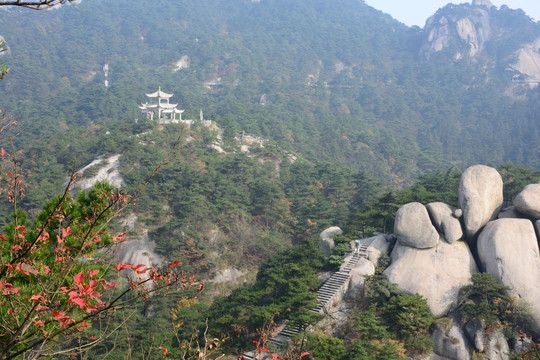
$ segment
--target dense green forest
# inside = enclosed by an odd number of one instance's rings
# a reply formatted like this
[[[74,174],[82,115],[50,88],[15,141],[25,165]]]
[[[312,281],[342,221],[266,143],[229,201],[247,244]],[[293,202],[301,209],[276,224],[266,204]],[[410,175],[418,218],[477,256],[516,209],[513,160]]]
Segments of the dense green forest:
[[[188,114],[197,114],[201,108],[229,132],[242,131],[272,139],[282,148],[301,153],[307,158],[344,163],[352,169],[389,179],[396,185],[408,184],[422,173],[475,163],[501,163],[510,161],[538,168],[538,91],[521,87],[524,96],[517,100],[504,94],[511,86],[512,73],[505,70],[517,49],[537,36],[540,27],[521,11],[504,8],[490,11],[491,26],[497,34],[486,48],[484,58],[449,60],[444,51],[429,62],[418,57],[425,33],[420,28],[409,28],[359,1],[302,1],[293,3],[276,0],[257,2],[235,1],[225,3],[213,0],[172,2],[162,1],[117,1],[93,0],[43,13],[14,10],[4,11],[0,20],[0,34],[5,38],[10,50],[3,59],[12,69],[1,85],[0,107],[14,113],[23,125],[28,138],[42,137],[63,128],[92,123],[111,124],[140,117],[136,105],[144,100],[144,93],[154,91],[158,85],[175,94],[175,98]],[[110,88],[105,92],[102,68],[108,62]],[[174,72],[174,65],[182,56],[187,56],[189,66]],[[468,12],[467,8],[447,7],[440,12]]]
[[[94,358],[100,358],[112,347],[116,351],[108,357],[122,359],[127,351],[141,356],[156,343],[165,346],[174,356],[183,354],[182,343],[191,337],[196,328],[201,335],[207,326],[210,335],[225,341],[221,350],[235,354],[249,349],[259,337],[257,331],[272,321],[296,321],[305,326],[321,319],[307,310],[315,305],[315,291],[319,287],[318,274],[335,268],[333,262],[324,264],[315,236],[328,225],[340,225],[346,232],[336,243],[348,241],[358,236],[368,236],[377,231],[392,232],[394,214],[401,205],[413,201],[423,202],[442,201],[457,206],[457,191],[461,170],[454,168],[424,175],[413,186],[399,190],[338,164],[314,163],[298,158],[270,143],[245,153],[232,141],[224,145],[228,152],[220,153],[213,147],[217,142],[216,133],[197,122],[189,129],[179,124],[156,126],[150,122],[119,124],[111,127],[97,126],[65,130],[61,136],[46,138],[19,152],[20,166],[27,171],[27,192],[18,204],[34,215],[46,199],[62,190],[66,173],[90,162],[98,154],[105,156],[120,153],[120,169],[129,193],[136,195],[150,176],[150,181],[129,212],[134,211],[143,225],[149,228],[158,253],[167,260],[179,259],[185,263],[181,267],[203,279],[211,279],[217,270],[232,267],[250,270],[246,283],[234,289],[207,282],[207,290],[198,296],[194,291],[162,297],[154,297],[134,315],[130,315],[127,324],[130,342],[140,344],[140,348],[130,349],[131,344],[111,339],[90,351]],[[365,302],[357,303],[346,334],[339,338],[309,334],[307,348],[317,358],[353,359],[359,356],[376,359],[399,359],[406,354],[422,353],[431,347],[427,330],[434,319],[428,314],[425,299],[401,293],[380,274],[385,266],[383,261],[377,275],[370,280],[370,292]],[[540,181],[540,172],[520,165],[505,164],[498,168],[505,182],[505,200],[510,201],[526,184]],[[423,325],[419,327],[406,322],[399,324],[392,321],[401,311],[414,312]],[[210,240],[208,228],[220,230],[218,243]],[[129,312],[121,312],[108,321],[123,321]],[[82,175],[91,176],[97,171],[89,167]],[[150,326],[156,330],[150,339],[145,330]],[[334,256],[341,250],[337,245]],[[5,222],[10,214],[4,213]]]
[[[307,310],[315,305],[320,274],[337,269],[351,239],[392,232],[395,212],[403,203],[442,201],[457,207],[459,176],[467,164],[493,163],[503,177],[507,205],[526,184],[540,181],[539,89],[513,85],[507,66],[519,48],[540,35],[540,26],[519,10],[490,9],[491,25],[496,34],[479,59],[454,59],[450,55],[464,44],[457,43],[427,60],[418,54],[426,37],[425,29],[409,28],[358,0],[244,1],[87,0],[43,13],[17,9],[0,10],[0,34],[8,44],[0,59],[10,68],[0,83],[0,109],[19,121],[17,126],[0,141],[24,176],[24,195],[16,204],[32,222],[50,199],[64,191],[69,173],[78,173],[78,182],[97,174],[100,164],[81,170],[93,161],[119,155],[118,166],[123,188],[133,199],[123,215],[136,215],[136,226],[128,230],[121,218],[108,224],[111,229],[137,239],[146,229],[158,255],[167,262],[182,261],[178,268],[205,281],[205,292],[190,290],[149,299],[131,311],[119,311],[106,320],[112,324],[125,324],[119,336],[105,340],[88,353],[93,358],[144,357],[159,345],[168,349],[173,357],[181,358],[193,339],[203,342],[206,335],[223,341],[222,350],[233,355],[252,348],[266,326],[287,319],[305,328],[321,319]],[[389,260],[384,257],[375,275],[367,281],[366,300],[355,305],[341,337],[304,333],[296,352],[308,350],[315,359],[396,359],[423,353],[430,348],[429,327],[436,322],[420,295],[405,295],[381,275]],[[173,101],[186,111],[183,118],[195,119],[200,110],[217,125],[211,128],[196,119],[190,127],[183,124],[158,125],[145,119],[136,106],[159,87],[174,94]],[[334,224],[345,230],[328,262],[319,251],[317,235]],[[1,198],[0,227],[14,229],[11,202]],[[264,145],[242,149],[236,135],[244,133],[265,138]],[[243,275],[231,283],[212,282],[223,269],[236,269]],[[438,14],[468,13],[469,5],[444,7]],[[109,64],[109,88],[104,88],[103,64]],[[498,287],[490,301],[508,301]],[[479,297],[476,287],[467,288],[471,301]],[[186,55],[183,68],[175,69],[176,63]],[[469,315],[474,318],[479,311],[472,306]],[[510,87],[520,96],[508,96]],[[489,308],[486,319],[496,317]],[[96,327],[88,333],[98,335]]]

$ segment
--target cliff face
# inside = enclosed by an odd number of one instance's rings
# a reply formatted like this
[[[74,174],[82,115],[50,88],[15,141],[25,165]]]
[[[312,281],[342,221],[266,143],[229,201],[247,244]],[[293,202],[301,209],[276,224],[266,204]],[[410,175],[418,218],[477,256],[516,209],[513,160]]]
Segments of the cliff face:
[[[536,23],[521,10],[514,10],[504,6],[497,8],[488,0],[474,0],[471,4],[447,5],[427,20],[423,33],[422,43],[419,53],[421,60],[433,61],[439,58],[444,58],[450,61],[465,59],[489,64],[492,68],[499,68],[507,71],[517,79],[528,81],[540,78],[540,23]]]
[[[430,59],[432,55],[445,49],[455,47],[454,59],[460,59],[466,56],[472,58],[484,50],[487,41],[489,41],[492,34],[490,23],[489,9],[485,6],[448,5],[443,10],[438,12],[427,20],[425,28],[426,37],[420,52],[421,58]]]
[[[514,71],[522,75],[523,79],[529,79],[536,80],[540,79],[540,37],[531,43],[527,44],[517,51],[516,52],[517,61],[509,65],[509,69]]]

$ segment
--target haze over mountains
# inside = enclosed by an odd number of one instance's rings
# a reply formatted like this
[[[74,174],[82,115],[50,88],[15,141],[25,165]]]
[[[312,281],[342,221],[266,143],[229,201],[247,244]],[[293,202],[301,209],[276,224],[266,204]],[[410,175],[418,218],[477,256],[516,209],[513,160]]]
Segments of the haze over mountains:
[[[136,104],[144,100],[143,94],[161,86],[174,94],[187,113],[198,114],[200,108],[229,131],[243,131],[275,140],[284,148],[300,152],[308,158],[337,161],[377,176],[383,176],[398,185],[407,183],[423,172],[476,163],[500,163],[510,161],[540,168],[538,113],[540,102],[534,81],[540,76],[538,47],[535,42],[540,36],[540,26],[520,10],[493,7],[486,1],[444,7],[428,21],[425,29],[409,28],[360,1],[297,1],[293,3],[281,0],[249,1],[109,1],[95,0],[46,12],[33,12],[11,9],[2,13],[0,32],[10,47],[10,53],[2,58],[12,68],[8,77],[0,83],[2,94],[0,106],[17,115],[28,134],[39,137],[67,126],[130,121],[140,116]],[[104,91],[102,66],[109,62],[109,91]]]

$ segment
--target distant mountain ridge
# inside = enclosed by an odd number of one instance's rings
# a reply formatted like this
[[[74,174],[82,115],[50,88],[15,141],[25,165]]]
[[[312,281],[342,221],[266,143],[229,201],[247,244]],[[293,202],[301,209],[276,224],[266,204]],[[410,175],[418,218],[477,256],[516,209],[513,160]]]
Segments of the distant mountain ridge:
[[[540,25],[524,14],[522,10],[513,10],[503,5],[499,10],[488,0],[474,0],[472,4],[448,5],[429,18],[423,31],[425,35],[420,52],[422,58],[429,59],[446,50],[450,52],[443,55],[458,60],[467,57],[477,62],[480,57],[492,64],[510,72],[517,77],[524,80],[535,80],[540,79],[540,55],[538,42],[540,41]]]
[[[409,183],[421,173],[474,163],[499,163],[511,161],[539,168],[540,131],[536,114],[540,108],[539,92],[526,82],[536,76],[537,49],[534,45],[540,34],[540,26],[519,10],[486,6],[487,2],[446,6],[431,18],[424,29],[410,28],[361,2],[349,0],[303,0],[292,3],[284,0],[247,1],[187,0],[169,2],[160,0],[131,2],[94,0],[46,12],[5,11],[0,21],[0,35],[4,36],[12,52],[2,59],[11,67],[10,75],[0,82],[0,107],[18,115],[27,134],[36,137],[55,133],[60,127],[127,121],[140,117],[136,104],[142,102],[141,94],[160,85],[175,93],[187,114],[196,114],[202,108],[231,135],[241,130],[276,141],[285,149],[302,153],[308,158],[335,161],[386,179],[399,186]],[[102,67],[106,59],[109,64],[109,90],[104,92]]]

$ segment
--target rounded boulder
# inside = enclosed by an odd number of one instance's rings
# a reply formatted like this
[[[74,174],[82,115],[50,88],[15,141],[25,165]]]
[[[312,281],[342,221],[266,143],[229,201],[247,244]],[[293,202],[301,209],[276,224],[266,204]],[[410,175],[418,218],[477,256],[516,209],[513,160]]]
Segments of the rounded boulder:
[[[525,187],[515,198],[513,202],[516,211],[536,219],[540,219],[540,184],[530,184]]]
[[[394,232],[397,237],[399,244],[419,249],[424,249],[431,248],[437,245],[439,241],[439,235],[436,229],[431,222],[428,212],[425,206],[418,202],[414,202],[403,205],[396,213],[394,227]]]
[[[466,169],[461,176],[459,187],[459,206],[463,211],[463,220],[467,238],[471,239],[475,237],[482,228],[490,221],[496,218],[502,206],[503,200],[503,183],[502,178],[495,168],[482,165],[476,165]]]

